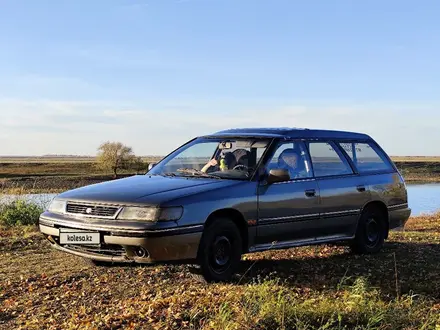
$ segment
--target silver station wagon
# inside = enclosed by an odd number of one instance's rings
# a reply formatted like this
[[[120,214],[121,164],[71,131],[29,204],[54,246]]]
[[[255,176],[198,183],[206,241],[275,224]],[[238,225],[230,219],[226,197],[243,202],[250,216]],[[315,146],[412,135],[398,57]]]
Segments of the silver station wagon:
[[[56,249],[90,259],[96,264],[125,262],[140,263],[170,262],[175,261],[199,265],[199,272],[208,281],[225,281],[230,279],[237,270],[242,254],[259,251],[333,242],[348,243],[355,253],[376,253],[381,249],[390,230],[404,226],[410,215],[405,183],[397,168],[378,144],[368,135],[346,132],[306,129],[266,128],[262,129],[233,129],[195,138],[171,153],[157,164],[151,164],[148,173],[79,188],[59,194],[41,216],[39,222],[40,230]]]

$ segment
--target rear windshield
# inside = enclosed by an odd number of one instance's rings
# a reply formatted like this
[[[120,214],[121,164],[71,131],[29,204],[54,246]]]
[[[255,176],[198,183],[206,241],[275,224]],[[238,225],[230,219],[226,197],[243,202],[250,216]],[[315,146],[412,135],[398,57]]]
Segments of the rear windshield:
[[[385,156],[373,143],[366,142],[358,143],[338,143],[345,151],[349,156],[353,162],[359,173],[377,172],[378,171],[390,170],[393,168],[391,164]]]

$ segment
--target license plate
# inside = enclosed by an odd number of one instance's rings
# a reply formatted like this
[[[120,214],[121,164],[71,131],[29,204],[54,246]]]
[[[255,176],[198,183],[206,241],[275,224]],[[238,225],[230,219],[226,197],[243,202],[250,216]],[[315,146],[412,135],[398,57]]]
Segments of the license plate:
[[[60,244],[100,244],[100,234],[95,232],[89,232],[91,233],[83,232],[66,232],[64,233],[60,233]]]

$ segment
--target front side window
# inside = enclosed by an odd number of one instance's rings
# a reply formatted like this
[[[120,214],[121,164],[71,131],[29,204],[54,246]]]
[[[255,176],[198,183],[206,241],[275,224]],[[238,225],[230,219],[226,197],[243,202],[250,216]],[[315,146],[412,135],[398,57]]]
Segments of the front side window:
[[[199,138],[180,148],[167,157],[151,170],[148,174],[156,175],[173,176],[210,177],[229,179],[246,179],[252,176],[260,159],[269,144],[270,140],[264,139],[250,139],[242,138],[232,139],[214,138]]]
[[[308,161],[305,150],[302,143],[298,142],[284,142],[280,143],[273,156],[268,164],[267,169],[267,173],[272,169],[284,169],[288,171],[290,176],[290,180],[299,179],[303,179],[312,177],[312,173]]]
[[[342,154],[335,149],[331,143],[323,142],[309,142],[308,145],[314,173],[316,177],[334,176],[352,174],[353,172],[350,166],[347,161]]]
[[[359,173],[365,173],[392,169],[392,166],[386,158],[382,155],[380,151],[375,148],[373,144],[367,143],[339,143],[340,145],[352,160]]]

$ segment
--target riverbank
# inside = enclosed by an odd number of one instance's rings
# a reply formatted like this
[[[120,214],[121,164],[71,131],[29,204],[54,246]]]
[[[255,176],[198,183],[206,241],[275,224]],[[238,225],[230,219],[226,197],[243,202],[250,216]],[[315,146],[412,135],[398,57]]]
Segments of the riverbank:
[[[61,159],[48,161],[39,159],[30,159],[20,160],[16,159],[0,160],[0,190],[5,193],[14,193],[14,191],[19,191],[27,193],[56,193],[75,188],[91,184],[107,181],[113,179],[112,174],[99,170],[91,159],[78,158],[78,160],[65,160]],[[419,182],[423,183],[434,182],[440,182],[440,158],[415,157],[395,158],[395,162],[407,182],[412,183]],[[133,171],[121,171],[120,177],[137,174]],[[144,160],[147,162],[154,161],[158,161],[158,157]]]
[[[4,194],[19,194],[58,193],[67,190],[77,188],[88,185],[108,181],[114,179],[112,175],[102,175],[96,174],[94,175],[83,175],[61,176],[27,176],[12,178],[0,179],[0,192]],[[134,174],[122,174],[117,177],[119,178],[134,175]]]
[[[94,267],[81,258],[53,250],[33,227],[0,228],[0,329],[39,329],[44,328],[75,329],[159,328],[164,329],[336,329],[436,329],[440,323],[440,215],[435,216],[412,218],[408,223],[404,232],[392,232],[382,252],[376,255],[363,256],[353,255],[343,246],[324,245],[250,254],[243,257],[240,273],[232,283],[207,285],[194,280],[187,265],[174,265]]]
[[[440,161],[434,161],[412,160],[404,160],[400,161],[394,161],[399,170],[402,174],[407,182],[419,182],[423,183],[436,182],[440,182]]]

